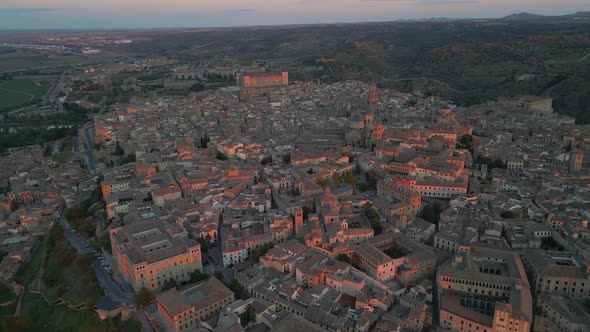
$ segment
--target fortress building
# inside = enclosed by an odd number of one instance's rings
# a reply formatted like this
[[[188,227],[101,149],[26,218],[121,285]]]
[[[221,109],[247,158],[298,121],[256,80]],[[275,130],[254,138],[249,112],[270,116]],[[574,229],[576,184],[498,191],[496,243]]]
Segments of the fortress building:
[[[277,73],[255,73],[251,74],[239,73],[236,76],[237,84],[242,87],[244,93],[249,94],[265,94],[275,88],[289,85],[289,77],[288,72],[279,72]]]

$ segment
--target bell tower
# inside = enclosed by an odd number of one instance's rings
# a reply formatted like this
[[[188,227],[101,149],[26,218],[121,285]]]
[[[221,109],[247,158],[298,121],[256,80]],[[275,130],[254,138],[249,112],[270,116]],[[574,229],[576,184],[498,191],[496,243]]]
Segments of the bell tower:
[[[377,88],[375,81],[373,80],[369,88],[368,104],[369,108],[368,111],[374,114],[376,123],[380,123],[381,121],[381,115],[378,109],[377,108],[378,99]]]
[[[299,208],[295,211],[294,219],[295,237],[300,240],[304,238],[303,221],[303,209]]]
[[[371,110],[375,110],[377,106],[378,99],[377,94],[377,89],[375,81],[373,80],[371,83],[369,90],[369,96],[368,103],[369,107]]]

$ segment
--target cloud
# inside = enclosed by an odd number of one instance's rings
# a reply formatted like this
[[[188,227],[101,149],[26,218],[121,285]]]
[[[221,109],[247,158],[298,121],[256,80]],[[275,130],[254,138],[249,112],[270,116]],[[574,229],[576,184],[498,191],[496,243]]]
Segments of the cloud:
[[[217,13],[228,14],[248,14],[255,13],[256,11],[256,9],[252,8],[240,8],[236,9],[232,9],[224,10]]]
[[[479,0],[360,0],[363,2],[395,2],[408,4],[412,5],[427,6],[443,5],[462,4],[479,3]]]
[[[43,12],[47,12],[60,11],[64,9],[60,8],[0,8],[0,14],[4,14],[19,15],[33,13]]]

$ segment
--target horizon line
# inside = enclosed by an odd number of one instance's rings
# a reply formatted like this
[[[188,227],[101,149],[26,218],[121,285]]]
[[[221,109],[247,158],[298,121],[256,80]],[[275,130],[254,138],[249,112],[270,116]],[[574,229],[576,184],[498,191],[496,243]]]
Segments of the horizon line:
[[[363,24],[396,23],[409,23],[455,21],[499,20],[509,17],[513,15],[526,14],[536,16],[536,18],[522,19],[521,21],[549,18],[558,18],[573,15],[579,13],[590,13],[590,11],[578,11],[570,14],[554,15],[549,15],[537,14],[529,12],[524,12],[514,13],[500,17],[433,17],[411,18],[405,19],[401,18],[385,21],[381,20],[371,21],[346,21],[324,22],[302,23],[276,24],[244,25],[226,25],[204,26],[187,26],[165,27],[124,27],[102,28],[16,28],[8,29],[0,28],[0,33],[11,32],[30,32],[51,31],[55,32],[98,31],[110,32],[115,31],[152,30],[168,30],[191,29],[224,29],[247,28],[291,27],[327,25],[336,25],[340,24],[344,25]]]

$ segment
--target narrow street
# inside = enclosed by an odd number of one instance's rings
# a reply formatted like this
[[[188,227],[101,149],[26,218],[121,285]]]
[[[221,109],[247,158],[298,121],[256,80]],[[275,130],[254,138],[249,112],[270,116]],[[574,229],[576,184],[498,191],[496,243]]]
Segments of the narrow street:
[[[133,303],[133,293],[125,293],[112,279],[109,273],[106,272],[97,259],[95,259],[91,265],[95,271],[97,278],[105,292],[106,295],[113,301],[128,303]],[[86,248],[87,242],[74,234],[62,214],[59,223],[63,230],[66,238],[73,247],[82,255],[91,254],[89,246]]]

